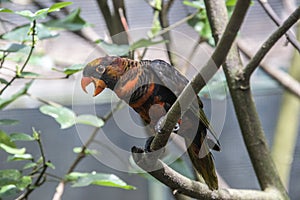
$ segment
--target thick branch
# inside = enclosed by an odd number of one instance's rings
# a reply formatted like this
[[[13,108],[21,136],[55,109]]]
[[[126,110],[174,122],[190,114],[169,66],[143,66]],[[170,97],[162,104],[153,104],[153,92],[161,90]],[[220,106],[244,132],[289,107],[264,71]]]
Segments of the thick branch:
[[[98,6],[101,11],[104,18],[109,32],[111,37],[112,37],[113,42],[117,44],[128,44],[128,41],[126,35],[123,34],[119,34],[125,31],[122,25],[122,24],[118,10],[120,8],[122,8],[125,13],[125,8],[124,1],[122,0],[113,0],[113,3],[114,13],[111,13],[110,10],[107,0],[98,0],[96,1],[98,5]]]
[[[213,2],[209,0],[205,0],[205,5],[207,12],[208,20],[209,20],[212,32],[212,35],[214,39],[216,44],[218,43],[222,35],[224,30],[225,30],[226,24],[228,20],[228,16],[226,7],[223,6],[224,2],[220,1],[215,1]]]
[[[137,165],[157,179],[172,189],[174,193],[180,193],[197,199],[201,199],[205,200],[210,199],[220,200],[218,199],[227,200],[238,199],[259,200],[278,199],[278,196],[275,190],[262,191],[248,190],[224,189],[217,190],[211,191],[206,185],[196,181],[194,181],[180,174],[169,167],[163,162],[155,158],[148,154],[144,154],[142,150],[134,147],[132,151],[133,158]]]
[[[219,44],[218,45],[212,56],[206,64],[202,69],[185,88],[177,100],[168,112],[164,121],[163,126],[161,130],[161,134],[157,134],[151,144],[151,149],[156,150],[161,148],[165,146],[172,130],[175,125],[180,117],[180,112],[184,110],[183,105],[187,108],[192,101],[191,100],[195,93],[197,94],[204,87],[206,83],[215,73],[221,65],[225,59],[241,25],[245,16],[251,1],[249,0],[239,0],[237,3],[231,19],[228,24]]]
[[[268,188],[275,188],[281,195],[277,198],[289,199],[284,187],[280,179],[275,166],[271,157],[264,133],[262,127],[251,92],[248,80],[245,80],[243,76],[243,67],[238,52],[237,45],[234,43],[223,66],[229,88],[239,123],[248,152],[255,171],[259,182],[262,189],[265,190]],[[217,26],[218,22],[213,19],[209,20]],[[206,0],[214,4],[213,0]],[[225,7],[225,1],[222,6]],[[222,26],[219,27],[221,30]]]
[[[170,8],[172,5],[174,1],[175,0],[170,0],[167,2],[165,4],[163,0],[162,2],[161,9],[159,12],[159,19],[162,30],[163,29],[167,27],[169,27],[169,23],[168,16]],[[162,36],[164,40],[168,41],[169,42],[165,43],[170,64],[174,65],[174,57],[171,51],[171,37],[170,32],[165,32]]]
[[[300,83],[291,76],[288,74],[280,70],[273,67],[269,66],[263,60],[260,64],[261,69],[262,69],[269,75],[274,79],[282,86],[287,90],[295,95],[299,98],[300,98]],[[242,42],[239,41],[238,44],[239,49],[250,59],[253,57],[254,53],[252,53],[250,49],[247,46],[247,45]]]
[[[267,14],[274,22],[277,26],[280,26],[282,24],[280,19],[270,5],[267,0],[258,0],[258,1]],[[289,30],[285,34],[287,38],[288,41],[296,48],[299,53],[300,51],[300,45],[296,38],[294,34]]]
[[[289,30],[291,26],[297,22],[300,17],[300,7],[298,7],[283,23],[262,45],[259,50],[248,64],[246,67],[245,72],[245,78],[248,79],[249,79],[251,75],[258,66],[261,61],[269,51],[272,47],[279,39],[282,35],[283,35]]]

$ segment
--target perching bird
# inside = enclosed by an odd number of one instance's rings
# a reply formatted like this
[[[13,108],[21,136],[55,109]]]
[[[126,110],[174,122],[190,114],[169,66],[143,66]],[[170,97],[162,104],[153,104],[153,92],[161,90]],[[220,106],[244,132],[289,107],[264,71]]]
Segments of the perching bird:
[[[178,71],[172,66],[162,60],[146,60],[138,61],[112,56],[105,56],[107,57],[98,58],[87,64],[83,71],[83,77],[81,81],[82,88],[86,93],[86,86],[93,82],[95,87],[94,96],[99,95],[106,87],[115,92],[118,97],[123,100],[138,113],[144,122],[154,128],[158,125],[162,118],[170,108],[184,88],[188,84],[188,80]],[[218,181],[215,170],[212,154],[209,149],[220,151],[219,144],[204,113],[202,103],[197,95],[195,102],[178,122],[179,127],[176,128],[179,134],[184,137],[188,148],[188,153],[194,167],[201,175],[211,190],[218,189]],[[215,138],[214,140],[207,136],[207,128]]]

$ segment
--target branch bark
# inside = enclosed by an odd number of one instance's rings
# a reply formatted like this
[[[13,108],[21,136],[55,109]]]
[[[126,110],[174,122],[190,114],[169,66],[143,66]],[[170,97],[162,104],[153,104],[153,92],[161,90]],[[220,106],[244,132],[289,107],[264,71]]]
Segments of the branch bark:
[[[231,95],[236,113],[245,143],[253,166],[262,190],[266,190],[269,188],[275,188],[280,194],[281,199],[289,199],[288,195],[280,179],[273,161],[271,157],[264,133],[259,118],[253,98],[250,88],[249,81],[252,72],[247,74],[249,78],[245,80],[245,68],[242,66],[236,43],[234,43],[223,66],[227,81],[227,82]],[[224,21],[216,21],[214,17],[210,20],[222,33],[222,28],[226,22]],[[216,5],[212,7],[218,10],[218,6],[213,3],[216,1],[209,0],[205,0],[212,5]],[[262,55],[257,55],[261,60],[265,54]],[[275,43],[277,41],[274,37],[271,43]],[[261,51],[265,52],[265,47],[264,45]],[[282,33],[284,34],[283,28],[281,28]],[[223,3],[223,7],[225,8],[225,3]],[[251,67],[247,70],[251,69],[250,72],[253,68]]]
[[[280,19],[270,5],[267,0],[258,0],[258,1],[267,14],[273,21],[277,26],[280,26],[282,24]],[[292,31],[288,30],[285,34],[287,38],[288,41],[296,48],[299,53],[300,51],[300,45]]]
[[[288,91],[290,92],[299,98],[300,98],[300,83],[291,76],[288,74],[280,70],[270,66],[265,62],[263,61],[261,61],[260,65],[261,69],[262,69]],[[250,59],[254,56],[254,52],[253,54],[249,48],[248,48],[246,44],[241,41],[238,41],[238,47],[242,52],[244,55]]]
[[[160,24],[162,29],[164,29],[170,25],[169,22],[168,16],[170,8],[173,5],[174,1],[175,0],[169,0],[165,3],[163,0],[161,4],[161,9],[159,12],[159,18]],[[167,51],[167,52],[169,58],[170,64],[174,66],[174,56],[171,51],[171,37],[170,32],[165,32],[162,36],[164,40],[168,41],[169,42],[165,43]]]
[[[248,64],[245,69],[245,78],[248,79],[254,71],[259,65],[259,64],[272,47],[279,39],[279,38],[287,32],[291,27],[293,25],[297,22],[300,17],[300,5],[283,23],[269,38],[265,41],[252,59]]]
[[[249,190],[225,189],[214,190],[214,191],[209,190],[208,186],[204,184],[197,181],[194,181],[180,174],[169,167],[163,162],[150,154],[146,154],[140,149],[133,147],[132,152],[133,158],[137,165],[154,177],[172,189],[174,193],[178,193],[183,194],[189,196],[193,198],[206,200],[210,199],[221,200],[243,199],[254,200],[267,200],[278,199],[278,195],[276,190],[269,189],[265,191]],[[157,170],[152,171],[156,168]]]

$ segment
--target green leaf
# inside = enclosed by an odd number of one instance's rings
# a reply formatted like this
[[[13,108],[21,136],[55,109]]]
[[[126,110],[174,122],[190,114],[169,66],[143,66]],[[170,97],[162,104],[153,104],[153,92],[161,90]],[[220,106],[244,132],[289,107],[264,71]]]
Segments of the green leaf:
[[[34,15],[33,19],[44,19],[48,16],[47,15],[49,8],[43,8],[45,9],[41,9],[35,12]]]
[[[55,165],[54,164],[50,162],[46,162],[46,165],[51,168],[54,169],[55,169]]]
[[[5,46],[0,48],[0,51],[7,52],[11,52],[9,53],[16,52],[17,52],[25,47],[27,47],[26,45],[13,43],[11,44],[9,44]]]
[[[94,172],[90,173],[84,173],[74,172],[67,175],[67,180],[71,180],[74,182],[72,186],[73,187],[83,187],[91,185],[96,185],[100,186],[113,187],[125,189],[130,190],[135,189],[135,187],[130,185],[128,185],[118,177],[116,175],[110,174],[98,173]]]
[[[32,160],[33,158],[31,154],[14,154],[16,155],[12,155],[8,156],[7,161],[19,161],[28,160]]]
[[[76,31],[80,30],[85,27],[89,25],[88,24],[85,20],[80,17],[80,9],[77,9],[73,11],[67,16],[63,19],[55,20],[51,20],[47,22],[46,22],[43,24],[49,27],[58,28],[69,30],[72,31]]]
[[[238,0],[226,0],[226,6],[235,6],[237,1]]]
[[[31,41],[32,39],[30,35],[28,35],[28,33],[31,27],[30,24],[25,24],[27,25],[20,26],[15,28],[9,32],[2,35],[1,34],[1,38],[6,40],[13,41],[17,41],[23,43],[21,42]],[[36,23],[36,27],[37,37],[41,40],[56,37],[58,36],[58,33],[51,30],[42,24],[38,23],[37,25]]]
[[[74,112],[71,110],[65,107],[58,107],[47,105],[43,105],[45,106],[40,107],[40,111],[44,114],[48,115],[52,117],[61,125],[61,129],[69,128],[75,124],[75,120],[76,116]]]
[[[151,38],[154,38],[156,34],[158,34],[161,29],[162,29],[159,18],[159,12],[157,11],[155,11],[153,17],[152,25],[149,34],[148,32],[148,36]]]
[[[36,20],[39,19],[45,19],[47,15],[48,11],[48,8],[46,8],[38,10],[34,13],[29,10],[15,11],[14,13],[28,19],[30,21]]]
[[[97,150],[85,149],[84,153],[87,155],[94,155],[98,153],[98,151]],[[81,153],[82,151],[82,147],[75,147],[74,149],[73,147],[73,152],[76,153]]]
[[[0,125],[14,125],[19,123],[19,121],[18,120],[8,119],[0,119]]]
[[[51,12],[58,11],[62,8],[66,7],[74,3],[72,2],[58,2],[60,3],[56,3],[51,6],[48,11],[48,13]]]
[[[27,71],[23,72],[25,71],[21,72],[22,73],[18,76],[20,77],[24,77],[22,78],[29,77],[36,77],[41,76],[37,73],[33,72],[25,72]]]
[[[0,8],[0,12],[13,13],[13,11],[9,9],[5,8]]]
[[[149,39],[141,39],[135,42],[131,45],[130,46],[130,50],[134,50],[140,48],[144,48],[158,44],[162,43],[166,43],[168,41],[164,40],[158,41],[153,41]]]
[[[26,149],[24,148],[19,149],[11,147],[3,143],[0,143],[0,148],[1,148],[5,151],[10,154],[14,154],[21,155],[25,153],[26,151]]]
[[[21,176],[21,175],[20,171],[19,171],[15,169],[6,169],[4,170],[0,170],[0,187],[11,184],[15,184],[20,180]]]
[[[11,195],[16,193],[21,190],[21,191],[25,189],[26,187],[32,183],[32,181],[31,177],[27,176],[22,176],[21,172],[17,170],[13,169],[8,169],[4,170],[0,170],[0,197],[3,197]]]
[[[6,79],[0,78],[0,83],[3,84],[8,84],[8,81],[4,80]]]
[[[28,162],[30,163],[26,163],[23,168],[23,169],[27,169],[37,167],[37,164],[33,162]]]
[[[1,143],[14,148],[16,147],[15,143],[13,142],[7,133],[1,130],[0,131],[0,143]]]
[[[7,185],[5,185],[1,187],[0,188],[0,198],[11,196],[15,194],[19,191],[15,185],[11,184]]]
[[[19,11],[13,12],[16,14],[26,18],[30,20],[31,21],[34,19],[35,15],[34,13],[29,10],[21,10],[23,11]]]
[[[69,67],[63,69],[63,73],[65,73],[67,75],[71,75],[80,71],[84,68],[84,65],[82,64],[77,64],[73,65]]]
[[[99,45],[100,47],[104,49],[105,52],[109,55],[121,56],[125,56],[128,55],[129,49],[130,51],[129,45],[127,45],[121,44],[123,45],[112,44],[108,43],[103,40],[99,40],[94,43],[100,44]]]
[[[9,32],[5,33],[2,35],[1,36],[2,39],[13,41],[23,42],[30,41],[31,39],[28,34],[27,34],[30,28],[30,25],[28,24],[26,25],[22,25],[24,26],[17,27],[13,29]]]
[[[24,87],[16,93],[10,97],[6,99],[0,98],[0,110],[4,108],[11,103],[20,97],[26,94],[31,85],[33,81],[29,81],[31,82],[26,83]]]
[[[23,133],[13,133],[9,135],[11,136],[10,137],[11,141],[31,141],[35,140],[33,137],[27,134]]]
[[[32,183],[32,178],[29,176],[23,176],[20,180],[16,185],[17,186],[19,190],[23,190],[27,188],[26,187]]]
[[[94,115],[81,115],[76,118],[76,123],[81,124],[89,125],[91,126],[98,127],[102,127],[104,125],[104,121],[96,116]]]
[[[32,136],[34,139],[34,140],[38,140],[36,141],[40,140],[40,133],[35,130],[35,128],[32,128],[33,133]]]

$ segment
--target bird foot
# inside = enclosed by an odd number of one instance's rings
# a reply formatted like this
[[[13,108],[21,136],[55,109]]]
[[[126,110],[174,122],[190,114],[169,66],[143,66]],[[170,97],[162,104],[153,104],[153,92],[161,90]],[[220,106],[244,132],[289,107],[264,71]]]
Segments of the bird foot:
[[[148,138],[145,144],[145,152],[152,152],[151,148],[151,144],[154,138],[154,136],[152,136]]]
[[[154,128],[157,133],[161,133],[161,129],[163,128],[163,123],[165,119],[165,116],[162,116],[158,121],[155,126]],[[180,124],[177,122],[173,129],[173,132],[176,133],[178,132],[180,128]]]

